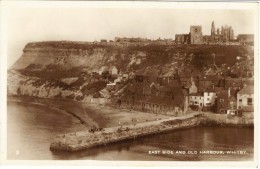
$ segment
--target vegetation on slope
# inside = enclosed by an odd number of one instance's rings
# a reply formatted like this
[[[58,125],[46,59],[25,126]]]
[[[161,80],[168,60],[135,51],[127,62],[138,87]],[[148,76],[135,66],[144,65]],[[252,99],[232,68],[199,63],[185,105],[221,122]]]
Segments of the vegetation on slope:
[[[85,57],[98,57],[102,54],[102,63],[116,66],[119,70],[128,71],[133,71],[150,67],[157,68],[165,68],[167,64],[168,66],[173,63],[177,63],[175,69],[185,68],[189,69],[192,67],[202,69],[214,63],[214,55],[216,65],[220,67],[224,62],[228,66],[234,65],[238,56],[242,57],[242,61],[248,55],[253,56],[253,50],[247,46],[236,46],[214,45],[177,45],[171,46],[159,45],[137,46],[128,46],[124,47],[114,46],[94,45],[86,42],[63,42],[44,42],[30,43],[26,45],[26,48],[41,48],[44,50],[49,50],[49,48],[58,49],[86,49],[91,56],[82,56]],[[76,66],[69,69],[65,69],[65,65],[50,64],[44,67],[31,63],[27,68],[20,71],[23,75],[49,79],[66,78],[79,76],[83,68],[88,68],[88,64]],[[129,64],[133,58],[142,60],[139,63]],[[95,49],[104,49],[102,53],[95,53]],[[144,56],[139,56],[140,51]],[[98,70],[100,67],[96,67]]]

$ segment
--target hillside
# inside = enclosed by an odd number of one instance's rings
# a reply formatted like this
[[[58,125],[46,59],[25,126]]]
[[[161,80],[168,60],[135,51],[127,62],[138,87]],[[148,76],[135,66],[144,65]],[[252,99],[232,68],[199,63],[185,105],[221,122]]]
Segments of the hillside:
[[[119,71],[124,72],[136,72],[146,70],[154,70],[159,75],[167,76],[176,71],[196,69],[203,73],[205,73],[215,61],[216,65],[220,68],[224,63],[227,66],[233,66],[236,62],[237,56],[240,56],[240,61],[246,60],[248,55],[253,57],[253,51],[250,47],[244,46],[199,45],[181,45],[169,46],[161,45],[139,46],[127,46],[123,47],[117,46],[94,45],[86,42],[44,42],[28,43],[23,50],[23,54],[11,68],[8,72],[8,95],[24,95],[53,98],[62,97],[62,98],[81,99],[86,95],[93,95],[107,86],[105,81],[110,80],[105,77],[93,77],[90,72],[97,72],[103,66],[116,66]]]
[[[235,63],[237,55],[242,57],[242,58],[248,55],[253,55],[253,50],[245,46],[233,46],[211,45],[183,45],[167,46],[161,45],[139,46],[131,46],[125,47],[113,46],[95,45],[87,43],[69,42],[64,42],[44,42],[28,43],[23,50],[23,54],[11,68],[12,69],[20,69],[22,74],[35,76],[48,78],[48,76],[45,77],[46,70],[50,76],[51,72],[56,72],[53,78],[66,77],[72,77],[76,75],[84,69],[85,70],[90,71],[98,69],[104,65],[114,65],[120,70],[126,71],[149,67],[165,69],[181,69],[187,67],[202,68],[214,63],[212,53],[215,53],[215,63],[219,66],[224,63],[231,66]]]

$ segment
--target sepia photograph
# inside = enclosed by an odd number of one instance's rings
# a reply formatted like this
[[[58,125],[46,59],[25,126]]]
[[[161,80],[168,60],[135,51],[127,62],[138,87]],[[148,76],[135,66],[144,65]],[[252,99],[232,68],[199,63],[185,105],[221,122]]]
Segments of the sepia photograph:
[[[5,58],[6,83],[4,87],[6,91],[4,103],[6,110],[1,118],[1,128],[5,126],[1,135],[1,141],[7,144],[2,151],[6,156],[6,161],[35,160],[62,160],[120,161],[151,162],[161,161],[168,162],[255,162],[257,158],[257,114],[257,95],[254,89],[258,74],[254,67],[258,60],[259,3],[219,2],[122,2],[117,4],[113,2],[30,2],[1,2],[3,22],[1,33],[2,50],[1,59]]]

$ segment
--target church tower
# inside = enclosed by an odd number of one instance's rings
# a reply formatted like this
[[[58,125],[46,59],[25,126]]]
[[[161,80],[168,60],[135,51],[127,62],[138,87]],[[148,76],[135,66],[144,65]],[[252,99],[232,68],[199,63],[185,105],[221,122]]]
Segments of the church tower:
[[[202,44],[203,42],[202,27],[203,26],[190,26],[190,44]]]
[[[213,20],[211,27],[211,36],[215,36],[215,25]]]

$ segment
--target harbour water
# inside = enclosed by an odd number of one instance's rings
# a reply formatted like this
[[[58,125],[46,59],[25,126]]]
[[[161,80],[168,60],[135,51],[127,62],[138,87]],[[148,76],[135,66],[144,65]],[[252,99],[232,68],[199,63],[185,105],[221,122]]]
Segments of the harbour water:
[[[201,127],[177,131],[153,136],[149,136],[132,141],[127,141],[110,145],[90,149],[85,151],[75,152],[51,152],[49,148],[52,138],[58,134],[66,133],[84,129],[78,120],[65,112],[45,106],[18,102],[8,102],[7,143],[8,159],[37,160],[84,160],[88,159],[93,160],[138,160],[147,161],[151,160],[170,161],[199,161],[203,160],[210,161],[219,161],[228,160],[232,161],[249,160],[253,160],[254,131],[252,128],[232,127]],[[200,154],[200,151],[235,151],[246,151],[245,154],[234,153],[221,155],[213,154]],[[176,154],[176,151],[181,152]],[[166,152],[165,154],[161,152]]]

